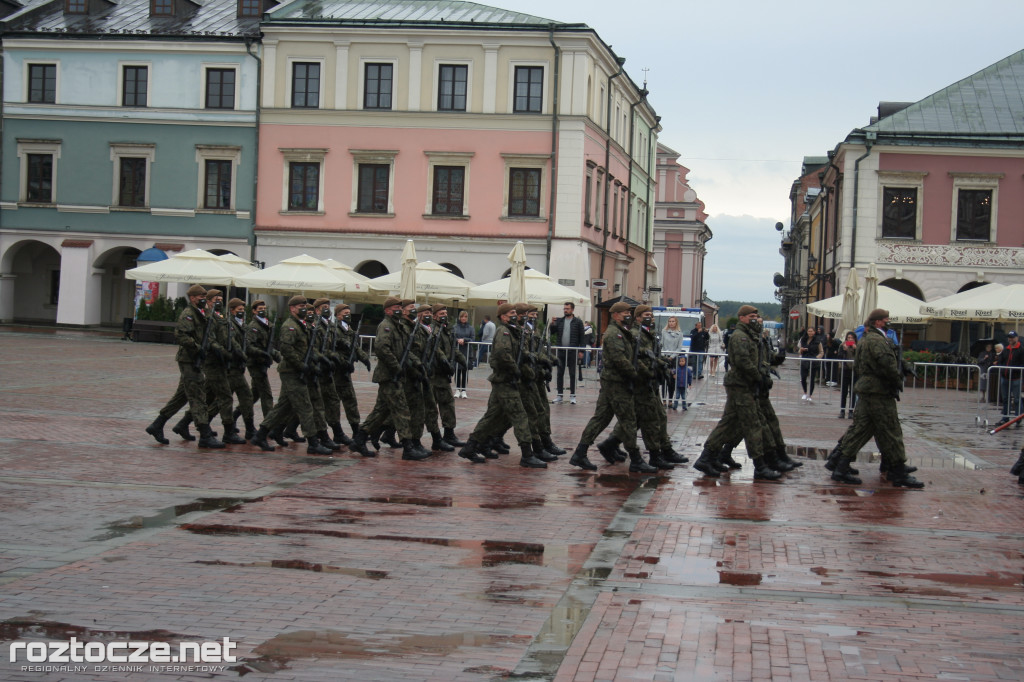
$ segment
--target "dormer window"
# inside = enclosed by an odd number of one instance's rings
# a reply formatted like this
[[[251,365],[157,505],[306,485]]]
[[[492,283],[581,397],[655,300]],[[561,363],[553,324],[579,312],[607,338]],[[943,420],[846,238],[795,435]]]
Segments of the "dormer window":
[[[238,9],[238,17],[259,17],[261,13],[261,0],[239,0]]]
[[[174,16],[174,9],[173,0],[151,0],[151,16]]]
[[[87,0],[65,0],[65,12],[69,14],[87,14]]]

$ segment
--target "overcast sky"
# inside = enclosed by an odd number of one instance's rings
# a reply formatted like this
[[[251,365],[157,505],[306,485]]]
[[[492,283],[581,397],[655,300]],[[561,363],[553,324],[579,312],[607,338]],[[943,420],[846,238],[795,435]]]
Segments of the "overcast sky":
[[[868,124],[880,101],[917,101],[1024,48],[1024,0],[859,0],[855,2],[810,3],[785,0],[635,0],[625,3],[602,0],[491,0],[484,3],[564,22],[588,24],[626,61],[627,74],[638,84],[648,77],[649,99],[662,119],[661,142],[681,153],[680,162],[690,169],[690,184],[705,203],[713,236],[705,263],[705,285],[710,299],[774,301],[773,273],[783,268],[775,222],[789,223],[789,188],[799,174],[803,156],[822,156],[854,129]]]

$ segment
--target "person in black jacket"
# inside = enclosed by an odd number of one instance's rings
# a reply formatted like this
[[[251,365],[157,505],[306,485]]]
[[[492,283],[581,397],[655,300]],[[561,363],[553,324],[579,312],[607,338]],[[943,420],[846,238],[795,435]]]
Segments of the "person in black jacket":
[[[710,335],[704,328],[702,322],[697,322],[694,328],[689,335],[691,340],[689,351],[696,360],[696,379],[704,379],[703,370],[710,339]]]
[[[568,364],[570,377],[570,404],[576,404],[576,364],[583,356],[583,351],[575,350],[583,347],[584,326],[581,320],[574,316],[575,304],[567,301],[563,306],[564,318],[553,318],[549,328],[552,345],[560,348],[555,352],[558,362],[557,385],[557,396],[552,402],[558,404],[563,402],[563,391],[565,370]]]
[[[1004,368],[999,370],[1000,384],[1000,396],[1003,402],[1004,409],[1002,418],[996,425],[1005,424],[1020,413],[1021,386],[1024,369],[1024,349],[1019,340],[1017,332],[1011,330],[1007,335],[1007,344],[993,363]]]

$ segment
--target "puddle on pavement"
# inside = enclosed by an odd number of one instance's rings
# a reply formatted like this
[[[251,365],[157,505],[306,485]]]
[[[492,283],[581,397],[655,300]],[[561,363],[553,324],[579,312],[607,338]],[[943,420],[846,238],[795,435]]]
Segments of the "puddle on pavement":
[[[130,631],[107,630],[51,621],[45,621],[22,618],[15,618],[0,623],[0,641],[11,641],[23,638],[37,639],[68,640],[72,635],[80,640],[103,641],[127,640],[140,641],[179,641],[194,640],[199,638],[177,634],[164,630]]]
[[[658,563],[665,576],[680,584],[687,585],[726,585],[738,587],[754,586],[774,582],[775,576],[754,571],[741,571],[727,568],[724,561],[700,557],[661,557]],[[636,575],[624,574],[628,577],[644,578],[650,576],[641,571]]]
[[[209,511],[218,511],[233,512],[246,503],[260,501],[264,498],[244,498],[226,497],[224,498],[201,498],[189,503],[166,508],[151,517],[133,516],[128,519],[116,521],[106,525],[107,532],[89,539],[93,541],[104,541],[125,536],[131,533],[146,529],[169,527],[174,525],[177,518],[194,512]]]
[[[218,560],[197,560],[192,563],[205,565],[238,567],[245,568],[268,568],[298,570],[303,570],[323,573],[340,574],[375,580],[381,580],[388,578],[388,572],[380,570],[351,568],[334,566],[300,560],[278,560],[247,562],[243,563]]]
[[[940,583],[951,586],[962,587],[997,588],[1019,588],[1022,582],[1021,574],[991,571],[981,575],[938,573],[901,573],[863,570],[858,573],[872,577],[902,580],[907,579]],[[887,590],[892,587],[883,585]]]
[[[271,672],[288,669],[290,662],[299,659],[368,659],[401,656],[445,656],[461,648],[500,647],[506,645],[527,646],[532,638],[528,636],[494,635],[472,632],[461,632],[437,635],[405,635],[398,633],[379,632],[364,637],[334,630],[302,630],[281,634],[257,646],[253,651],[255,658],[242,658],[242,663],[229,669],[242,675],[252,672]]]

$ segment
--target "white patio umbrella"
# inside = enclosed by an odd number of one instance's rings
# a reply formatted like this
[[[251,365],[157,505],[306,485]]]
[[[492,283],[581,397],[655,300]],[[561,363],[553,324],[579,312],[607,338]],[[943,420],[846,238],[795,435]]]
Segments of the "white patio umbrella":
[[[525,247],[522,241],[518,241],[509,254],[508,259],[512,264],[509,279],[508,301],[515,303],[525,301],[526,291],[525,277],[526,261]]]
[[[413,240],[409,239],[406,243],[402,253],[402,263],[400,275],[400,284],[398,290],[399,298],[406,299],[415,300],[417,290],[416,285],[417,273],[416,269],[417,265],[417,257]]]
[[[576,305],[586,305],[590,300],[574,290],[559,284],[553,280],[547,275],[537,270],[529,269],[524,272],[524,278],[526,293],[525,302],[538,305],[556,305],[571,301]],[[509,295],[510,277],[497,280],[474,287],[469,291],[468,305],[494,305],[498,300],[512,301]]]
[[[373,299],[365,282],[353,271],[332,268],[316,258],[304,254],[292,258],[286,259],[277,264],[236,279],[236,286],[247,287],[250,291],[278,295],[289,295],[300,294],[308,296],[321,295],[336,298],[343,298],[347,301],[361,300],[365,301]]]
[[[928,315],[921,314],[920,310],[922,301],[886,286],[882,285],[877,288],[877,301],[874,307],[880,307],[889,311],[891,322],[899,324],[918,324],[923,323],[929,319]],[[843,319],[844,294],[808,304],[806,309],[815,315],[831,319]],[[862,319],[853,329],[864,323]]]
[[[406,276],[404,263],[402,273],[392,273],[369,280],[368,285],[372,291],[384,294],[396,294],[400,297],[415,300],[416,296],[439,300],[464,300],[474,283],[457,276],[441,265],[427,261],[415,265],[412,275]],[[410,292],[405,288],[410,281],[415,288]]]
[[[196,249],[178,254],[168,259],[130,269],[124,274],[127,279],[155,282],[180,282],[227,286],[234,284],[235,275],[229,265],[210,252],[200,249]]]
[[[248,274],[258,270],[251,262],[232,253],[226,253],[216,257],[227,266],[229,270],[237,276]]]
[[[843,335],[848,331],[856,329],[863,321],[859,318],[860,306],[860,292],[857,272],[855,268],[852,268],[846,283],[843,296],[843,304],[841,312],[842,326]]]
[[[862,303],[860,319],[860,325],[866,320],[871,311],[881,307],[878,301],[878,275],[876,265],[871,263],[865,276],[865,284],[862,292]],[[892,315],[890,310],[890,319],[893,319]]]
[[[962,320],[995,320],[995,298],[1005,286],[999,283],[990,283],[985,285],[937,299],[921,306],[921,312],[930,314],[934,319]]]

